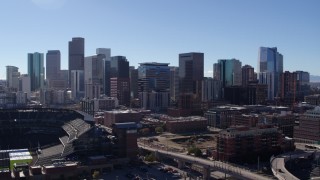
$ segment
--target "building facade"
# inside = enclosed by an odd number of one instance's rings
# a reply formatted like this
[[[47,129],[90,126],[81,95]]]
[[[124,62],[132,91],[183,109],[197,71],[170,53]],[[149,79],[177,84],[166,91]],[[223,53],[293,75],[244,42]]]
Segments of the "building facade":
[[[170,103],[170,90],[169,92],[170,84],[170,69],[167,63],[157,63],[153,62],[151,63],[140,63],[140,66],[138,68],[138,90],[140,102],[142,108],[151,110],[156,111],[166,110]]]
[[[279,90],[280,84],[279,77],[281,72],[282,74],[283,70],[283,55],[278,52],[276,47],[272,48],[264,47],[259,47],[258,63],[259,83],[268,85],[268,99],[273,101],[275,97],[279,97]]]
[[[18,72],[19,68],[18,67],[12,66],[6,66],[6,75],[7,87],[9,88],[13,88],[17,89],[18,87],[18,79],[20,75],[19,70]]]
[[[234,86],[238,86],[242,85],[242,78],[241,61],[240,61],[236,59],[222,59],[218,60],[218,63],[214,64],[214,70],[215,72],[213,73],[216,77],[213,78],[219,80],[222,82],[222,87]]]
[[[50,80],[59,79],[60,79],[60,75],[61,61],[61,55],[59,50],[49,50],[46,55],[46,79],[50,84]]]
[[[69,47],[68,58],[69,82],[69,87],[71,84],[71,71],[76,70],[84,70],[84,59],[85,39],[80,37],[76,37],[69,41],[68,49]]]
[[[170,69],[170,97],[171,101],[176,102],[178,101],[179,93],[179,67],[175,67],[171,66]]]
[[[96,54],[98,55],[103,54],[105,57],[103,67],[104,71],[103,84],[103,93],[108,96],[110,96],[110,78],[111,54],[111,49],[109,48],[97,48],[96,50]]]
[[[36,52],[34,53],[28,53],[28,75],[30,76],[31,82],[31,91],[36,91],[42,89],[40,88],[44,88],[44,55],[45,54]]]
[[[245,86],[246,87],[249,83],[257,80],[257,76],[255,72],[254,73],[254,69],[253,67],[249,65],[246,65],[242,67],[242,86]]]
[[[133,99],[138,98],[138,69],[134,69],[136,68],[133,66],[128,67],[130,68],[129,72],[130,82],[130,97]]]
[[[202,83],[202,102],[211,102],[215,100],[220,100],[221,98],[221,91],[222,85],[221,87],[221,82],[220,80],[216,80],[212,78],[204,78],[203,82]]]
[[[192,53],[187,53],[179,54],[179,103],[179,108],[184,109],[191,109],[196,110],[201,108],[202,88],[202,82],[204,75],[204,54],[202,53],[190,52]],[[184,99],[189,99],[189,105],[186,106]]]
[[[320,107],[318,106],[312,110],[309,110],[304,113],[305,114],[300,115],[299,120],[299,126],[294,128],[294,139],[299,142],[319,143],[320,141]]]
[[[257,158],[265,159],[269,160],[273,154],[278,154],[282,151],[283,135],[275,127],[269,126],[263,125],[265,126],[254,127],[256,128],[240,127],[235,127],[220,131],[218,136],[217,147],[215,158],[221,161],[241,162],[246,161],[252,161],[256,162]]]
[[[95,98],[99,98],[100,95],[103,94],[104,76],[104,67],[105,55],[103,54],[99,54],[93,56],[85,57],[84,75],[85,91],[85,98],[93,99]]]
[[[84,97],[85,86],[84,83],[84,71],[82,70],[72,70],[71,73],[71,78],[70,76],[71,82],[71,87],[72,99],[77,100],[78,100]]]

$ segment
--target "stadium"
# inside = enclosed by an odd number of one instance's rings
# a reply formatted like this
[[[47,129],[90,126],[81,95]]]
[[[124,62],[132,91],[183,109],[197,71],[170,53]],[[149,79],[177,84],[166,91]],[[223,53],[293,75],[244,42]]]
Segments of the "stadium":
[[[86,121],[84,115],[76,111],[64,109],[56,109],[36,108],[34,109],[0,109],[0,180],[3,173],[11,174],[17,171],[28,171],[33,167],[42,167],[46,165],[50,165],[69,160],[80,161],[90,156],[113,155],[117,155],[116,138],[109,139],[110,134],[104,129],[94,125],[94,121]]]

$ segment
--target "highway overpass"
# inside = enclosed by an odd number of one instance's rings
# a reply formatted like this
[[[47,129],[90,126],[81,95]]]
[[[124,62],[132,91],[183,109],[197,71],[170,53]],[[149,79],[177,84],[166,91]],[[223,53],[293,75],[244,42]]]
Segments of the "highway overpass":
[[[186,162],[199,166],[200,166],[204,169],[202,169],[203,179],[205,179],[206,180],[210,178],[211,171],[219,171],[240,179],[265,180],[269,180],[275,178],[271,176],[263,176],[263,175],[252,172],[249,170],[238,167],[235,166],[230,164],[218,161],[212,161],[191,156],[184,154],[162,150],[147,146],[141,143],[138,143],[138,146],[143,149],[149,151],[155,152],[156,157],[165,157],[175,159],[178,163],[178,168],[182,168]]]

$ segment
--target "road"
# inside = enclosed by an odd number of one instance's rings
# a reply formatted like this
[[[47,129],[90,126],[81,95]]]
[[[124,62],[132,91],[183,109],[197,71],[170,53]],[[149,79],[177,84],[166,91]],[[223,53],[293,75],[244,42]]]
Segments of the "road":
[[[283,154],[276,157],[272,160],[271,164],[272,170],[275,176],[279,179],[285,180],[286,179],[295,180],[299,180],[298,178],[293,175],[285,168],[285,164],[286,160],[291,159],[293,159],[301,157],[305,157],[311,154],[311,152],[309,152],[303,153],[299,152],[297,153]]]
[[[194,164],[200,165],[200,166],[218,170],[239,178],[257,180],[257,179],[262,180],[270,180],[270,177],[262,176],[264,175],[257,174],[245,169],[240,168],[230,164],[218,161],[212,161],[191,156],[184,154],[180,154],[180,153],[161,150],[146,146],[140,143],[138,143],[139,147],[143,149],[159,153],[163,155],[188,162]]]

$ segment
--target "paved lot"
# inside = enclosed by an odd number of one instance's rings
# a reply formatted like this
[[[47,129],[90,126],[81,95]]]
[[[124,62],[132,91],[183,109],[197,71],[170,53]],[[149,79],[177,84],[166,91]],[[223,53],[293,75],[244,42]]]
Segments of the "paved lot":
[[[147,178],[151,179],[151,178],[159,180],[181,180],[185,178],[181,177],[174,177],[174,175],[170,173],[162,172],[157,168],[163,167],[167,167],[169,166],[159,165],[152,165],[151,167],[145,166],[141,166],[147,170],[147,172],[143,172],[140,168],[141,167],[124,167],[121,169],[115,169],[114,171],[110,172],[108,172],[102,175],[102,179],[109,180],[124,180],[133,179],[126,176],[128,174],[132,174],[136,176],[138,176],[142,179],[147,179]],[[179,172],[182,174],[180,170]],[[172,168],[175,169],[177,168]]]

